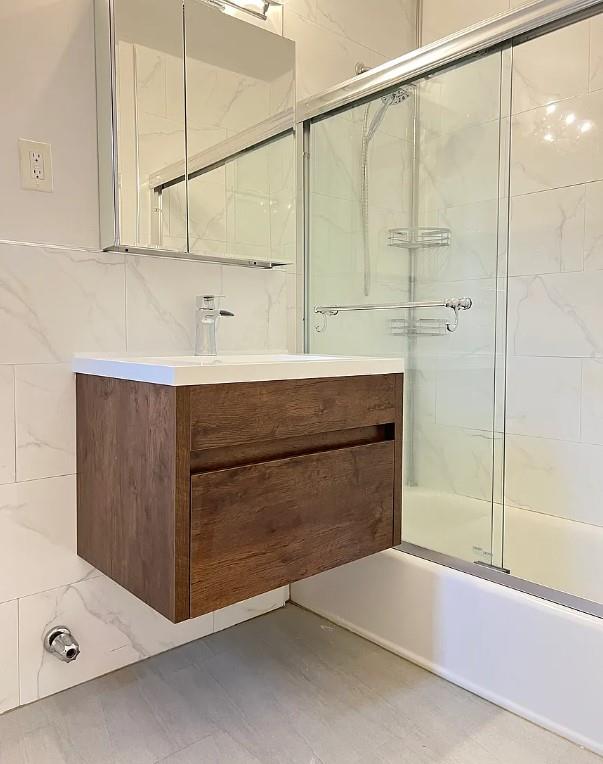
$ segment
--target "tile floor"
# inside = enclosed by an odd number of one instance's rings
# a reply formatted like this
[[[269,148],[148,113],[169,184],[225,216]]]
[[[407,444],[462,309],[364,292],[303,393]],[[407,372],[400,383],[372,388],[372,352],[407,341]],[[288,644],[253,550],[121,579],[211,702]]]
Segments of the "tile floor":
[[[495,706],[302,609],[290,606],[17,710],[0,717],[0,764],[189,764],[259,762],[269,764],[595,764],[602,759]]]

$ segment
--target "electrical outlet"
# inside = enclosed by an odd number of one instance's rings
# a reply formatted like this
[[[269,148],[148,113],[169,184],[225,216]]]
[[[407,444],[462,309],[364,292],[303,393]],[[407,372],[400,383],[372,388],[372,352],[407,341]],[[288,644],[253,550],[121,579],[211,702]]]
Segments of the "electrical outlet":
[[[51,148],[50,144],[23,139],[19,139],[19,151],[21,182],[22,189],[49,192],[53,192],[52,163]]]

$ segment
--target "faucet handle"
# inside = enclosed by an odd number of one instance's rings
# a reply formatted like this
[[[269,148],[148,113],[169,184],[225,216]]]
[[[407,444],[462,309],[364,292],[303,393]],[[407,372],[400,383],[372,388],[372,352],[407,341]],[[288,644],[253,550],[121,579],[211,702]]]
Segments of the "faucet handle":
[[[196,297],[196,307],[199,309],[215,309],[216,305],[215,303],[217,299],[224,297],[224,295],[201,295]]]
[[[232,312],[227,310],[220,310],[219,313],[220,316],[230,317],[234,317],[236,315]]]

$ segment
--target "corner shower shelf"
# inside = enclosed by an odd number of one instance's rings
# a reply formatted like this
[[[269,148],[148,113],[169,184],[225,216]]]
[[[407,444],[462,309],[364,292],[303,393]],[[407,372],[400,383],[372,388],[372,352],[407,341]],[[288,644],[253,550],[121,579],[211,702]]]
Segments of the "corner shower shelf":
[[[450,246],[451,242],[451,230],[446,228],[422,227],[417,228],[397,228],[389,230],[388,241],[389,246],[410,249],[445,247]]]

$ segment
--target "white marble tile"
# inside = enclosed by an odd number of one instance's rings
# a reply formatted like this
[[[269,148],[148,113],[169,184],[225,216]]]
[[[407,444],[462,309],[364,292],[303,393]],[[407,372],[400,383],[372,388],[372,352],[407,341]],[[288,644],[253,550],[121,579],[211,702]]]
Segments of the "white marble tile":
[[[471,562],[478,561],[491,562],[493,532],[492,528],[493,514],[491,501],[479,500],[464,496],[460,497],[448,493],[435,491],[413,486],[405,487],[405,499],[403,507],[402,534],[403,540],[417,545]]]
[[[286,352],[288,332],[287,283],[287,271],[279,269],[270,270],[258,269],[254,270],[237,266],[225,266],[223,270],[223,284],[224,304],[236,315],[232,318],[223,319],[219,326],[219,342],[222,349],[228,352],[262,353],[267,352]]]
[[[498,250],[497,230],[498,224],[498,199],[439,210],[421,212],[420,225],[447,228],[450,232],[450,245],[422,250],[420,258],[416,258],[415,269],[418,280],[435,281],[452,281],[488,278],[494,278],[497,272]]]
[[[134,44],[137,108],[140,115],[144,113],[167,117],[167,60],[174,57],[165,52],[140,45]],[[181,73],[183,70],[183,64],[180,58]]]
[[[74,582],[95,574],[91,566],[76,556],[76,476],[59,477],[0,486],[0,537],[2,541],[2,554],[0,558],[0,602],[28,595],[54,587]]]
[[[378,53],[366,46],[361,45],[304,18],[286,8],[284,18],[284,32],[285,36],[296,41],[297,64],[297,95],[299,99],[307,98],[355,76],[356,64],[360,62],[370,67],[383,63],[388,57]]]
[[[75,376],[68,365],[55,365],[38,364],[29,366],[16,366],[15,371],[15,406],[17,447],[16,458],[17,480],[22,481],[75,473]]]
[[[506,429],[507,433],[565,440],[580,440],[580,430],[581,361],[577,359],[555,358],[538,358],[510,356],[507,362],[507,380]]]
[[[22,364],[68,362],[74,352],[121,352],[125,349],[124,318],[125,297],[124,290],[124,259],[122,255],[14,245],[0,245],[0,311],[3,317],[3,330],[0,336],[0,363]]]
[[[0,367],[0,484],[15,481],[15,423],[14,400],[14,371],[12,367]]]
[[[498,198],[499,157],[499,127],[498,120],[479,125],[472,125],[454,132],[435,136],[425,141],[423,145],[420,170],[419,191],[424,209],[439,209],[490,200]]]
[[[353,295],[360,289],[359,272],[362,261],[362,248],[360,222],[357,204],[351,201],[316,193],[312,193],[310,203],[310,251],[311,267],[310,278],[319,281],[323,276],[336,275],[340,277],[347,276],[346,280],[340,278],[335,286],[335,291],[331,298],[341,299],[338,295]],[[324,298],[329,299],[329,295],[325,293]]]
[[[438,0],[423,0],[422,42],[423,45],[446,36],[466,27],[504,11],[508,10],[508,0],[447,0],[446,4]]]
[[[589,85],[591,90],[597,90],[603,88],[603,17],[600,13],[590,19],[590,50],[589,73]]]
[[[416,281],[415,300],[441,300],[444,296],[469,297],[473,302],[471,309],[459,315],[459,327],[457,331],[430,337],[428,341],[422,343],[415,349],[423,363],[428,359],[435,359],[436,364],[439,358],[457,354],[466,356],[478,354],[492,357],[494,351],[496,304],[501,295],[497,295],[497,283],[495,279],[469,279],[454,281],[432,281],[428,280]],[[451,320],[452,316],[451,311],[443,308],[430,310],[429,317]],[[422,315],[427,318],[428,312],[424,311]]]
[[[222,167],[221,170],[206,174],[193,179],[189,185],[189,221],[191,241],[191,250],[196,251],[203,250],[207,245],[207,241],[222,242],[226,243],[228,239],[227,220],[227,196],[225,175]]]
[[[196,39],[191,33],[192,23],[189,23],[187,41],[187,92],[195,95],[187,100],[187,119],[189,124],[196,128],[224,128],[231,134],[235,134],[269,117],[270,93],[270,82],[249,75],[240,70],[236,71],[223,67],[212,65],[205,60],[206,55],[204,39]],[[242,67],[249,66],[249,52],[245,52],[247,63],[243,60]]]
[[[603,220],[601,213],[603,206],[603,182],[587,183],[586,190],[585,238],[584,247],[584,270],[596,270],[603,269]]]
[[[514,576],[596,602],[601,602],[603,598],[603,528],[507,506],[505,510],[505,559],[504,563]]]
[[[411,205],[412,149],[410,144],[399,138],[389,135],[378,130],[370,144],[368,163],[369,181],[368,185],[369,203],[373,206],[395,210],[409,212]],[[375,106],[370,113],[375,114]],[[390,108],[399,108],[405,105],[399,106]]]
[[[222,268],[215,264],[140,256],[129,256],[126,263],[127,281],[127,320],[128,352],[135,353],[168,354],[174,353],[189,354],[193,352],[195,339],[195,299],[197,295],[210,294],[222,295]],[[225,301],[224,306],[233,307],[230,302]]]
[[[511,201],[511,207],[509,253],[509,275],[529,275],[582,270],[585,233],[585,201],[587,192],[584,186],[575,186],[514,197]]]
[[[571,98],[558,103],[530,110],[514,116],[512,120],[511,193],[516,195],[587,182],[603,178],[603,149],[599,136],[603,121],[603,92],[596,92]]]
[[[572,98],[588,91],[589,73],[589,21],[585,20],[565,27],[541,36],[517,46],[513,50],[513,68],[512,113],[516,113],[556,102],[566,98]]]
[[[285,586],[272,591],[235,604],[214,612],[214,631],[217,632],[237,624],[284,606],[289,597],[289,587]]]
[[[500,99],[501,81],[501,54],[497,52],[466,64],[450,69],[421,81],[418,86],[419,90],[421,111],[420,128],[421,134],[424,139],[438,134],[454,132],[463,128],[496,120],[500,117],[501,103]]]
[[[207,635],[213,631],[213,613],[175,625],[104,576],[99,577],[24,598],[20,601],[19,628],[20,654],[19,658],[21,702],[27,703],[179,645]],[[77,660],[67,667],[43,649],[42,637],[49,627],[67,623],[80,643],[81,653]]]
[[[234,253],[238,244],[249,245],[260,248],[265,258],[269,259],[270,247],[270,204],[268,196],[258,196],[251,194],[235,192],[229,205],[228,210],[229,220],[228,224],[229,248]]]
[[[416,449],[414,462],[415,466],[414,479],[418,485],[432,490],[489,501],[492,497],[493,434],[483,431],[475,431],[457,427],[444,427],[418,422],[415,431],[415,442],[421,445]]]
[[[494,407],[494,374],[493,357],[487,354],[475,355],[442,358],[440,368],[436,373],[436,425],[451,426],[491,432],[493,427]]]
[[[582,357],[599,356],[603,354],[603,338],[599,329],[603,324],[603,304],[601,300],[603,285],[603,271],[567,273],[528,277],[512,277],[509,281],[509,351],[516,355],[570,357]]]
[[[339,35],[369,48],[389,58],[397,58],[415,47],[415,36],[416,12],[412,0],[380,0],[378,13],[367,11],[365,0],[316,0],[316,22],[321,26]]]
[[[269,162],[271,150],[270,144],[244,154],[234,160],[232,164],[234,168],[234,185],[232,189],[240,193],[262,196],[267,196],[270,190],[269,171]]]
[[[601,446],[550,439],[508,435],[506,442],[505,472],[506,476],[506,502],[515,506],[579,522],[603,526],[603,472],[601,468],[603,450]]]
[[[330,119],[316,123],[311,131],[311,159],[312,163],[311,188],[313,193],[344,199],[358,200],[360,196],[362,135],[362,124],[348,119],[344,113]]]
[[[5,641],[2,661],[0,661],[0,714],[5,712],[19,705],[19,678],[18,671],[19,661],[18,602],[15,600],[0,604],[0,629]]]
[[[603,361],[589,360],[582,361],[582,384],[581,407],[581,440],[587,443],[603,445]]]

